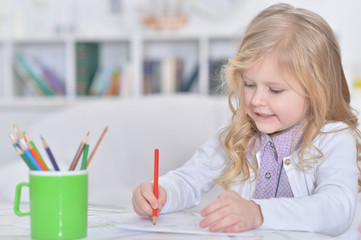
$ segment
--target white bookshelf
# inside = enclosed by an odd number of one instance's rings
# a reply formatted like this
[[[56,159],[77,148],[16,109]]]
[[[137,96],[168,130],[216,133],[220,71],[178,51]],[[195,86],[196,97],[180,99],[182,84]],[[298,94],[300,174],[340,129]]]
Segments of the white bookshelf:
[[[126,95],[121,93],[113,98],[135,98],[144,96],[144,81],[143,62],[147,59],[156,59],[160,60],[169,56],[182,59],[183,63],[183,75],[190,75],[195,65],[199,66],[198,80],[190,91],[181,94],[192,93],[192,94],[209,95],[209,60],[218,58],[227,59],[233,56],[239,41],[236,36],[226,35],[203,35],[145,34],[136,33],[128,35],[108,36],[72,36],[50,37],[31,37],[0,40],[0,106],[8,106],[25,104],[32,106],[41,106],[46,105],[53,106],[64,105],[77,101],[96,99],[104,96],[77,96],[76,91],[76,44],[86,42],[99,43],[99,67],[125,60],[130,63],[130,85]],[[66,91],[65,96],[39,96],[35,94],[28,94],[24,84],[13,70],[14,56],[18,53],[33,56],[46,64],[63,79]],[[179,92],[173,94],[180,94]]]

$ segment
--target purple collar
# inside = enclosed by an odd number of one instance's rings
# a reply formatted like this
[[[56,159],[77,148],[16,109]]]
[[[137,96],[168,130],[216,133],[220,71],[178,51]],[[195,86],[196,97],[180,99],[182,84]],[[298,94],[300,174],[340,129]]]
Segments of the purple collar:
[[[265,133],[260,133],[260,134],[257,138],[255,144],[255,153],[256,153],[262,150],[267,143],[271,141],[271,142],[274,146],[276,150],[278,159],[283,159],[283,158],[291,155],[292,145],[293,140],[299,130],[301,126],[302,125],[295,125],[295,126],[272,137],[269,135]],[[295,148],[292,150],[296,151],[300,147],[304,134],[304,129],[298,136],[296,141]]]

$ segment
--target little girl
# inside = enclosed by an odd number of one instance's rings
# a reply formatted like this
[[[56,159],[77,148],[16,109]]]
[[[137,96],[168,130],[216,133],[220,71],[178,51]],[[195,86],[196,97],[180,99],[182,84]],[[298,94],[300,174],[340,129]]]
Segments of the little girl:
[[[296,9],[286,4],[278,4],[265,9],[255,17],[246,30],[235,57],[230,59],[226,69],[229,101],[229,105],[233,114],[230,124],[221,130],[218,135],[204,144],[185,165],[160,177],[159,197],[158,201],[154,196],[151,183],[143,183],[134,190],[132,202],[134,209],[141,217],[152,217],[152,209],[160,209],[162,214],[192,207],[200,203],[201,197],[216,184],[222,185],[226,191],[200,212],[204,218],[200,223],[200,227],[209,227],[211,231],[238,232],[256,228],[286,230],[309,231],[335,236],[346,232],[353,220],[357,194],[360,189],[360,134],[357,128],[357,119],[350,106],[350,95],[342,66],[339,48],[330,26],[318,15],[304,9]]]

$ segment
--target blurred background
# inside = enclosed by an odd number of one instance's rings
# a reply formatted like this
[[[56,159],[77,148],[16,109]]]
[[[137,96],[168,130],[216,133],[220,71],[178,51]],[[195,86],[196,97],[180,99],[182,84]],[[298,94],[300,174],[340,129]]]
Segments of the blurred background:
[[[52,113],[71,106],[106,99],[117,101],[163,95],[199,95],[214,98],[224,98],[221,92],[219,72],[220,68],[235,52],[243,31],[253,16],[263,9],[279,1],[263,0],[71,0],[0,0],[0,114],[1,124],[0,128],[1,164],[18,156],[11,147],[8,137],[14,123],[23,129],[27,129],[38,120]],[[361,13],[361,1],[353,0],[290,0],[284,2],[314,11],[322,16],[332,27],[339,41],[346,75],[354,99],[361,98]]]

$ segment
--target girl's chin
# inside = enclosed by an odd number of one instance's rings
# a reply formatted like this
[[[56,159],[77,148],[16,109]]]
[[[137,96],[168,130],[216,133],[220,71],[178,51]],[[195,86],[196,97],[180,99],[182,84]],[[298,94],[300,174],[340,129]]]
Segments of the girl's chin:
[[[260,132],[271,135],[274,134],[278,134],[276,133],[282,132],[280,130],[273,126],[270,126],[270,124],[262,124],[256,123],[257,128]]]

